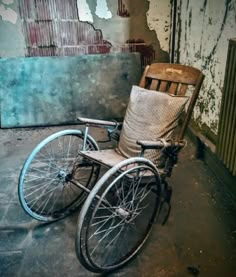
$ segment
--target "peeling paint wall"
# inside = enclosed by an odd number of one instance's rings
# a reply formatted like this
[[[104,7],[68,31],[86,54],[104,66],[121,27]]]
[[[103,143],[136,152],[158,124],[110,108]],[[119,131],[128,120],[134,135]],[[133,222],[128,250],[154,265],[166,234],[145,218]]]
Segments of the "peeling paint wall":
[[[169,54],[170,20],[171,9],[170,5],[170,1],[162,0],[157,1],[155,0],[106,0],[106,7],[101,14],[96,13],[99,1],[86,0],[86,9],[89,5],[89,17],[86,15],[84,19],[92,18],[93,26],[102,31],[104,39],[110,42],[112,46],[110,52],[131,52],[136,51],[140,52],[143,57],[143,65],[155,61],[169,61]],[[85,5],[84,0],[77,0],[78,10]],[[108,19],[107,10],[110,14]],[[165,16],[166,22],[162,21]]]
[[[25,56],[68,56],[88,54],[94,54],[114,52],[140,52],[142,57],[142,64],[144,65],[153,61],[169,61],[170,14],[171,14],[170,0],[64,0],[59,1],[55,0],[36,0],[32,1],[26,0],[0,0],[0,57]],[[83,33],[83,40],[81,37]]]
[[[2,57],[25,56],[25,48],[24,37],[21,28],[21,23],[19,17],[19,13],[17,1],[11,0],[0,0],[0,58]]]
[[[169,42],[170,36],[171,18],[170,14],[171,6],[171,0],[165,0],[167,1],[159,0],[147,0],[150,2],[149,7],[149,9],[147,13],[147,20],[150,30],[154,30],[158,39],[160,42],[160,46],[162,50],[169,52]],[[158,13],[157,15],[157,11],[159,11]]]
[[[170,4],[170,0],[134,0],[39,0],[32,1],[24,0],[19,0],[20,14],[25,37],[26,49],[26,56],[70,56],[88,54],[94,54],[114,52],[140,52],[143,66],[154,61],[169,61],[169,56],[170,18],[171,11]]]
[[[86,0],[77,0],[78,13],[80,21],[93,23],[93,17],[90,9],[88,4]]]
[[[236,37],[236,0],[177,0],[177,29],[175,58],[177,62],[194,66],[202,70],[206,77],[198,101],[194,110],[194,119],[196,124],[201,128],[203,133],[208,133],[213,142],[218,130],[219,117],[222,94],[226,61],[229,38]]]
[[[107,5],[107,4],[106,0],[100,0],[98,1],[97,1],[95,14],[99,17],[101,18],[108,19],[112,18],[112,14]]]
[[[76,0],[65,0],[61,1],[55,0],[48,0],[29,2],[26,0],[19,0],[20,13],[27,49],[26,56],[72,56],[88,54],[110,53],[111,44],[104,39],[101,30],[95,29],[91,23],[83,22],[79,20]],[[87,7],[83,16],[89,16]]]

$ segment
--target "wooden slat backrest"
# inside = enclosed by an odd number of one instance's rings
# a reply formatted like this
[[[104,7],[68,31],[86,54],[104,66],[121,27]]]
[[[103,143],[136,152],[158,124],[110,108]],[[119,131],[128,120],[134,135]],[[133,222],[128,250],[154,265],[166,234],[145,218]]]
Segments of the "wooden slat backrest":
[[[146,67],[142,76],[139,86],[145,88],[152,90],[156,90],[180,96],[184,96],[188,90],[189,85],[195,87],[191,92],[189,105],[183,120],[183,123],[179,134],[178,139],[183,139],[184,135],[192,113],[195,104],[203,81],[204,77],[203,73],[199,70],[193,67],[178,64],[160,63],[155,63]]]

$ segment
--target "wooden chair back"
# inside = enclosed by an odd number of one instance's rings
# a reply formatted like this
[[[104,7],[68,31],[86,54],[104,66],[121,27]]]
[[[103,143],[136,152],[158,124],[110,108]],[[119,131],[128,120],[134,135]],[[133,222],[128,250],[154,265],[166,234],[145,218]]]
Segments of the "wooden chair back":
[[[177,139],[181,140],[184,136],[186,130],[191,117],[192,112],[196,102],[204,77],[203,73],[199,70],[193,67],[178,64],[160,63],[154,63],[145,67],[139,86],[147,89],[154,90],[169,93],[174,95],[185,96],[187,91],[191,92],[189,105],[185,114],[179,134]],[[188,88],[192,87],[192,89]]]

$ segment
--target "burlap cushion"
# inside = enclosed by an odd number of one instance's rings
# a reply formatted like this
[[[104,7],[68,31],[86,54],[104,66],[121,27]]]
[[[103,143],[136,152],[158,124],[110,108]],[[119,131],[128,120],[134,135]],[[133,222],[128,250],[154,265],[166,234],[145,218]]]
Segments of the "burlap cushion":
[[[156,140],[159,138],[171,138],[178,124],[179,117],[180,117],[188,100],[188,97],[180,96],[174,96],[166,93],[144,89],[137,86],[133,86],[130,96],[130,99],[125,116],[118,146],[118,150],[126,157],[132,157],[139,156],[141,150],[140,146],[136,144],[136,140]],[[151,160],[157,165],[160,163],[160,152],[157,150],[150,150],[145,152],[145,157]]]

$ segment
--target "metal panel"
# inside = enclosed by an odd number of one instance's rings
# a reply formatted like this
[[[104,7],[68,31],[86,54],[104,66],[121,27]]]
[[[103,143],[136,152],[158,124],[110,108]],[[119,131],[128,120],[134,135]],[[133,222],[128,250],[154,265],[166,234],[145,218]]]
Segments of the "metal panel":
[[[81,116],[102,119],[108,119],[123,118],[129,97],[131,86],[138,83],[141,75],[140,55],[136,53],[113,54],[97,55],[88,55],[72,57],[44,57],[5,59],[0,59],[0,71],[5,73],[0,75],[1,118],[2,127],[30,126],[51,125],[71,123],[76,123],[77,116]]]

